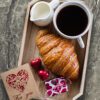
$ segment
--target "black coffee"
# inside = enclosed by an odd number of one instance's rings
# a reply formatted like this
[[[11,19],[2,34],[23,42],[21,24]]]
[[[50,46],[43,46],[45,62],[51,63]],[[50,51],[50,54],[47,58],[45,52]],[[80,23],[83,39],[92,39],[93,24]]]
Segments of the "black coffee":
[[[88,22],[88,18],[84,10],[77,6],[72,6],[74,5],[63,8],[58,14],[57,18],[56,22],[57,20],[57,25],[60,31],[65,34],[70,36],[74,36],[78,35],[84,31],[87,26]]]

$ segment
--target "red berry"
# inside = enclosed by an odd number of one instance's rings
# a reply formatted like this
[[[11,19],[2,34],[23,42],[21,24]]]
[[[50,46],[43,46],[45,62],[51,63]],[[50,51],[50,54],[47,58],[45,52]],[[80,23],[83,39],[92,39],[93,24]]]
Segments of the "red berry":
[[[44,70],[42,70],[38,71],[38,73],[39,77],[43,80],[45,80],[49,77],[49,73],[48,72]]]
[[[37,70],[39,70],[41,65],[41,59],[39,58],[35,58],[37,59],[32,60],[30,63],[31,66]]]

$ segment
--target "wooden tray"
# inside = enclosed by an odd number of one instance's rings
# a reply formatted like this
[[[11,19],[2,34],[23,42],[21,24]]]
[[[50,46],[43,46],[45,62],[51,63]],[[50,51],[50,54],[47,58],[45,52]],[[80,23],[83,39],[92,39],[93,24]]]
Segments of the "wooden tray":
[[[65,93],[52,97],[51,100],[73,100],[71,99],[75,100],[82,96],[83,95],[85,80],[86,72],[88,57],[89,48],[90,44],[91,33],[92,27],[92,23],[90,29],[88,32],[89,33],[84,36],[83,37],[84,42],[85,44],[85,48],[83,49],[81,49],[78,45],[77,41],[74,40],[76,44],[76,50],[77,52],[80,65],[81,72],[80,77],[80,78],[77,82],[73,82],[73,84],[72,84],[70,92],[69,91],[68,95]],[[35,37],[37,32],[40,28],[36,26],[29,20],[30,14],[30,9],[32,5],[36,2],[38,1],[36,0],[33,1],[28,4],[28,6],[26,16],[24,29],[23,34],[22,42],[21,47],[19,58],[18,65],[19,66],[28,62],[30,62],[31,59],[36,57],[38,56],[38,52],[35,44]],[[93,16],[91,13],[91,17],[93,20]],[[39,81],[41,84],[40,80],[36,80]],[[42,90],[40,90],[41,92],[42,94]]]

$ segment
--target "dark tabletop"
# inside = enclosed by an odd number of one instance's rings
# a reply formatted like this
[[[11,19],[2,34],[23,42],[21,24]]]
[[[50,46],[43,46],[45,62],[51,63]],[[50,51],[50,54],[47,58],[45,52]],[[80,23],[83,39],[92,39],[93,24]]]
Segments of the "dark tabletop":
[[[24,23],[25,15],[28,2],[32,1],[30,0],[0,0],[0,72],[1,72],[5,71],[14,67],[17,67],[17,65],[19,54],[21,44],[22,34]],[[86,82],[84,94],[82,98],[80,99],[87,100],[100,100],[100,63],[100,1],[98,0],[84,0],[88,6],[92,9],[94,16],[94,20],[92,33],[90,49],[89,54],[88,64],[87,69]],[[8,98],[5,91],[4,87],[1,80],[0,81],[0,100],[8,100]]]

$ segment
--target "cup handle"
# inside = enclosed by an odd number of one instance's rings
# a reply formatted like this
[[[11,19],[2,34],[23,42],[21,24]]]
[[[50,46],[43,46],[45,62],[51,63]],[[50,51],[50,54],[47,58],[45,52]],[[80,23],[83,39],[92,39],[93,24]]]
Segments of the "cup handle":
[[[83,41],[81,37],[80,36],[77,40],[81,48],[84,48],[85,46]]]
[[[59,5],[60,1],[58,0],[53,0],[48,4],[54,9]]]

